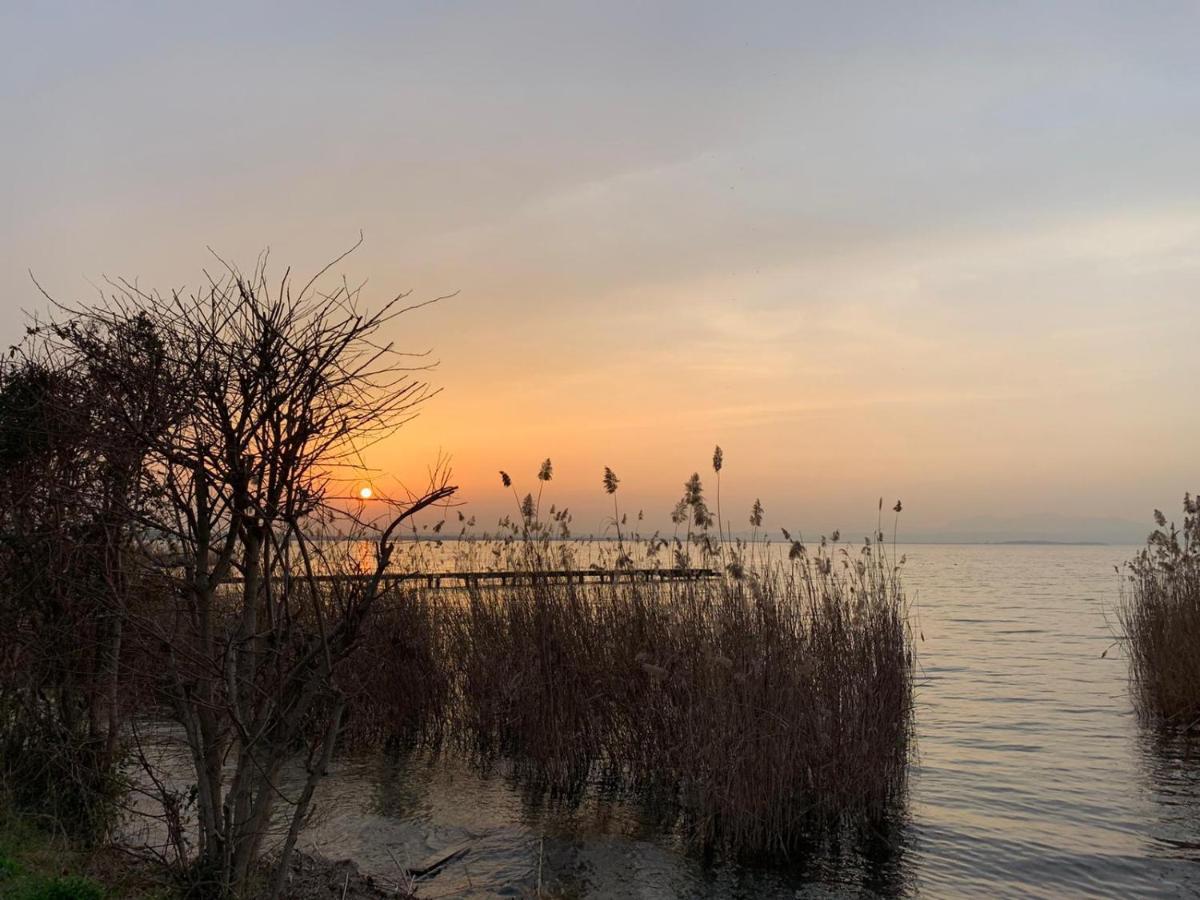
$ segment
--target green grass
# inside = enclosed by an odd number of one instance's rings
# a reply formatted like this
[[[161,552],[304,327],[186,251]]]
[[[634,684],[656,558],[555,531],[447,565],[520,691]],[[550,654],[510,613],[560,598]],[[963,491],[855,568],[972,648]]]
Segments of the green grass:
[[[113,859],[100,853],[88,852],[70,843],[59,834],[50,833],[28,818],[17,814],[0,797],[0,897],[4,900],[115,900],[119,898],[136,897],[142,900],[166,900],[168,893],[139,877],[139,873],[122,864],[112,865]]]
[[[0,880],[0,897],[11,898],[15,900],[104,900],[112,895],[101,885],[83,876],[64,876],[48,877],[36,875],[25,876],[19,873],[9,879]]]
[[[0,897],[15,900],[103,900],[110,895],[101,885],[79,874],[55,872],[64,864],[72,862],[72,854],[57,846],[49,836],[41,834],[26,822],[5,814],[0,825]]]

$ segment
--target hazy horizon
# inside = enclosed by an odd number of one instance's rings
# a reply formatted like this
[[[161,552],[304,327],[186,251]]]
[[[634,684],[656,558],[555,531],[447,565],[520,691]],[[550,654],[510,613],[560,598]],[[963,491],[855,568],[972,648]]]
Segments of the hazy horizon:
[[[925,4],[918,7],[712,4],[599,5],[364,4],[352,13],[304,3],[277,10],[212,3],[203,7],[9,5],[0,13],[5,217],[0,221],[0,340],[20,340],[24,310],[45,309],[28,273],[61,299],[89,299],[105,273],[165,291],[200,283],[208,246],[248,268],[266,245],[277,270],[315,271],[365,233],[365,244],[339,268],[375,304],[404,289],[420,300],[457,291],[458,296],[403,318],[390,335],[406,350],[434,349],[440,394],[414,423],[368,455],[379,491],[416,480],[440,450],[453,455],[463,498],[484,528],[514,508],[496,472],[510,471],[523,495],[546,456],[557,468],[545,501],[573,508],[579,531],[596,531],[611,508],[599,485],[604,465],[618,472],[622,510],[660,528],[693,470],[713,497],[712,446],[724,447],[723,517],[741,529],[755,496],[763,498],[769,526],[852,532],[902,498],[901,536],[1007,534],[1009,539],[1137,540],[1196,486],[1198,346],[1200,84],[1196,6],[1089,4]]]

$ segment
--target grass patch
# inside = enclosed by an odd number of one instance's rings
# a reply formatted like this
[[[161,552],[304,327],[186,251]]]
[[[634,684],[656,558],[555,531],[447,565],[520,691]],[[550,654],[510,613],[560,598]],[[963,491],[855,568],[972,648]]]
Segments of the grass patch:
[[[16,900],[103,900],[110,895],[99,883],[70,870],[75,856],[61,839],[56,840],[40,831],[28,822],[7,811],[0,811],[0,897]]]
[[[48,877],[36,876],[28,879],[14,881],[12,892],[6,892],[1,896],[10,897],[14,900],[106,900],[110,895],[106,889],[94,881],[81,876],[68,876]]]
[[[0,797],[0,898],[7,900],[116,900],[120,898],[140,898],[144,900],[166,900],[171,894],[122,854],[104,849],[86,848],[73,842],[59,830],[52,832],[43,828],[43,822],[14,811],[10,803]]]

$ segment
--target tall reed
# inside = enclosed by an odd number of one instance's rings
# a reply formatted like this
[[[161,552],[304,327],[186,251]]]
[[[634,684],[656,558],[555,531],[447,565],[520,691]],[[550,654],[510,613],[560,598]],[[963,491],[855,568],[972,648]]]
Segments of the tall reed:
[[[902,598],[882,551],[871,543],[857,555],[818,554],[811,560],[762,564],[739,579],[652,584],[629,582],[612,585],[528,585],[505,593],[472,591],[466,615],[449,621],[457,631],[448,663],[458,665],[462,694],[457,732],[484,750],[516,760],[553,792],[574,795],[589,778],[604,777],[637,791],[672,798],[687,834],[701,845],[726,844],[738,850],[781,852],[823,826],[866,820],[883,813],[903,790],[911,727],[911,659]]]
[[[1183,529],[1168,524],[1162,512],[1155,510],[1156,530],[1149,536],[1146,547],[1125,566],[1119,612],[1137,707],[1145,717],[1190,728],[1200,725],[1200,499],[1185,495]]]
[[[509,524],[507,539],[461,547],[460,565],[478,569],[480,551],[498,568],[544,570],[586,567],[588,559],[607,569],[656,559],[671,545],[675,562],[714,567],[728,560],[718,577],[698,580],[590,582],[542,581],[450,592],[398,591],[369,630],[371,654],[359,665],[350,722],[354,736],[399,741],[449,742],[483,761],[507,760],[528,784],[571,799],[599,783],[654,801],[695,845],[753,854],[787,853],[838,827],[877,821],[903,798],[912,736],[912,651],[900,565],[877,533],[856,548],[823,539],[811,547],[787,534],[783,546],[757,541],[713,544],[698,475],[686,485],[689,541],[621,536],[617,559],[609,542],[577,543],[554,538],[566,529],[540,524],[527,515]],[[763,510],[757,501],[749,523],[761,527]]]

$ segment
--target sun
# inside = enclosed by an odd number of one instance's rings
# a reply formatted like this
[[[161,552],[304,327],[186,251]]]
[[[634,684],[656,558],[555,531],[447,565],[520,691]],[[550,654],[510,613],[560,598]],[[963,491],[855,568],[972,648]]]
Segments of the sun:
[[[358,496],[363,500],[369,500],[373,495],[373,489],[369,486],[363,486],[358,492]]]

